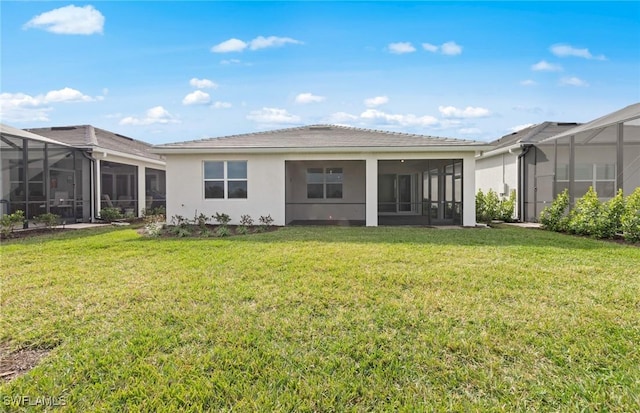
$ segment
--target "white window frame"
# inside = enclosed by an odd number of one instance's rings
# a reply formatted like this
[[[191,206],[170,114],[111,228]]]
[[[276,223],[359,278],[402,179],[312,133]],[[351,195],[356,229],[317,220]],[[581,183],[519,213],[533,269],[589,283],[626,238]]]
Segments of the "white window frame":
[[[316,200],[324,199],[322,200],[340,199],[344,199],[344,167],[308,167],[305,172],[306,176],[306,198],[311,200],[318,199]],[[309,198],[308,185],[323,185],[323,196],[316,198]],[[327,197],[327,185],[335,185],[340,183],[341,187],[341,197]],[[322,182],[309,182],[309,170],[313,169],[322,169],[322,175],[323,177]],[[331,173],[332,170],[341,170],[342,178],[341,182],[329,182],[327,178]]]
[[[218,200],[227,199],[239,200],[248,199],[248,160],[204,160],[202,164],[203,187],[203,199],[208,200]],[[246,178],[228,178],[228,162],[244,162],[246,165]],[[205,182],[223,182],[223,197],[219,198],[207,197],[206,195]],[[239,197],[229,198],[229,182],[245,182],[247,187],[246,196],[244,197]],[[206,163],[223,163],[223,178],[206,178]]]

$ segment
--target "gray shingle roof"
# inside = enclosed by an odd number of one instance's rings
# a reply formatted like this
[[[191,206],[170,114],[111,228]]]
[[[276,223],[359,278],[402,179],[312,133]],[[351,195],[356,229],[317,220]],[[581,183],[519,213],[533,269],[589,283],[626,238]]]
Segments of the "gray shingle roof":
[[[576,123],[569,123],[551,122],[547,121],[542,123],[525,128],[518,131],[502,137],[490,143],[494,148],[496,150],[516,144],[533,144],[565,131],[573,128],[580,124]]]
[[[156,160],[161,160],[160,155],[150,152],[152,145],[142,141],[136,140],[131,138],[89,125],[77,125],[70,126],[39,128],[26,129],[27,131],[53,139],[70,145],[77,148],[88,149],[96,149],[101,148],[120,152],[124,154],[129,154]]]
[[[398,147],[411,147],[415,148],[441,146],[473,146],[486,145],[486,143],[477,141],[392,132],[333,125],[310,125],[269,131],[227,136],[159,145],[154,147],[159,150],[172,149],[285,149],[298,148],[302,149],[321,148]]]

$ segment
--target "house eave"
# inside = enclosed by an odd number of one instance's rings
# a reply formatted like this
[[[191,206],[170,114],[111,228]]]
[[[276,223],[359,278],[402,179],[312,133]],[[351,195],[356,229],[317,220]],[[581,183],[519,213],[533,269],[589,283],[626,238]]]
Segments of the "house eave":
[[[473,152],[477,153],[492,147],[485,145],[435,145],[430,146],[374,147],[291,147],[287,148],[277,147],[175,147],[154,147],[151,151],[152,153],[169,155],[184,154],[197,154],[212,153],[227,154],[234,153],[257,154],[280,154],[303,153],[404,153],[449,152]]]
[[[479,159],[483,159],[503,154],[508,153],[515,155],[519,154],[520,147],[521,149],[523,145],[521,142],[514,144],[493,150],[482,153],[476,157]],[[518,151],[514,153],[514,150],[518,150]]]
[[[156,165],[162,166],[166,166],[166,162],[163,160],[154,159],[141,156],[118,151],[117,151],[95,146],[90,147],[90,151],[95,159],[108,160],[108,156],[110,155],[141,162],[144,162]]]

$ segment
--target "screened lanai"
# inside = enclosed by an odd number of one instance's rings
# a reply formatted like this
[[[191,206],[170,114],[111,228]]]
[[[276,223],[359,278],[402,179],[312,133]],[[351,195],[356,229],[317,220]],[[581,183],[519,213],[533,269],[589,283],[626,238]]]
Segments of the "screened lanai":
[[[569,190],[570,201],[572,205],[593,186],[600,199],[604,201],[613,197],[620,188],[626,196],[640,186],[640,102],[566,131],[525,149],[521,166],[524,170],[520,175],[524,181],[521,186],[524,190],[521,215],[528,221],[535,221],[545,207],[550,205],[554,198],[565,189]]]
[[[83,152],[63,143],[35,134],[5,125],[0,125],[0,214],[12,214],[19,210],[24,212],[26,220],[25,225],[38,216],[47,213],[57,214],[62,221],[69,223],[79,221],[85,221],[90,218],[91,208],[90,186],[89,181],[91,163]]]

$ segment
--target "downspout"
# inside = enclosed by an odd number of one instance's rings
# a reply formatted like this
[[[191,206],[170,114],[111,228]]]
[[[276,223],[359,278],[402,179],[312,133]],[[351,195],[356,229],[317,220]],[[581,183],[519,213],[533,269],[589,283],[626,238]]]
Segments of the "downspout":
[[[522,152],[518,155],[517,159],[518,169],[518,189],[517,193],[518,203],[518,211],[517,218],[519,222],[524,222],[525,212],[524,192],[525,180],[525,165],[523,161],[528,152],[533,145],[529,144],[521,144]]]

